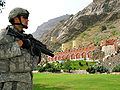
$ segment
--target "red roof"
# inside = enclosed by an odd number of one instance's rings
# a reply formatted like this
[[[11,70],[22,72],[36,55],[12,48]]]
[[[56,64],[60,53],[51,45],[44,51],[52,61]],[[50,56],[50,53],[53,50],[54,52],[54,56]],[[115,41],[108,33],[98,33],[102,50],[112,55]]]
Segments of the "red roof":
[[[114,42],[114,40],[106,40],[102,42],[101,46],[114,45],[115,40]]]

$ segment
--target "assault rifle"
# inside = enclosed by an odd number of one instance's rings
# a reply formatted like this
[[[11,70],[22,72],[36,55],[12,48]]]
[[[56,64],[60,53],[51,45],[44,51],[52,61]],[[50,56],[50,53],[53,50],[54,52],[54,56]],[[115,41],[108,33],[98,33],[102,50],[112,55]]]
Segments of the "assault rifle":
[[[30,50],[31,55],[34,56],[36,55],[37,57],[38,55],[40,60],[39,61],[40,63],[41,57],[41,52],[52,57],[54,57],[54,55],[52,51],[48,49],[47,49],[46,45],[41,42],[40,41],[35,39],[31,34],[25,34],[18,32],[15,31],[10,28],[10,26],[7,27],[8,32],[7,35],[14,36],[15,38],[19,38],[21,40],[28,40],[31,44],[31,46],[27,48],[26,48],[29,52]],[[35,53],[36,50],[40,52],[39,53]]]

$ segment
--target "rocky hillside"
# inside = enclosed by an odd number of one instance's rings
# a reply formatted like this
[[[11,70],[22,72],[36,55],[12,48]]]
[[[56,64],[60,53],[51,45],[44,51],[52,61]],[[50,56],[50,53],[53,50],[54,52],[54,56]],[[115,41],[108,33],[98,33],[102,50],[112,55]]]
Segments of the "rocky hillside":
[[[101,26],[105,24],[113,22],[114,24],[117,19],[119,23],[120,15],[120,0],[94,0],[94,1],[81,11],[80,11],[76,14],[75,15],[70,17],[70,18],[63,22],[61,22],[54,27],[51,31],[51,32],[48,33],[45,38],[43,38],[42,42],[48,45],[51,49],[55,48],[59,48],[63,42],[64,43],[65,43],[73,39],[73,37],[77,38],[79,35],[87,30],[88,30],[89,27],[95,26],[95,25],[100,27]],[[56,43],[51,42],[50,39],[52,37],[56,37]],[[95,29],[93,32],[91,29],[92,34],[96,33],[96,31],[100,29],[96,28]],[[99,33],[102,33],[100,32],[96,34],[94,34],[96,35],[94,36],[99,35]],[[88,38],[89,40],[89,37]]]
[[[39,40],[40,40],[45,37],[45,35],[49,32],[61,21],[61,22],[67,19],[68,17],[69,19],[69,14],[68,16],[67,14],[53,19],[48,20],[48,22],[46,22],[41,25],[37,27],[37,29],[33,34],[33,36]]]

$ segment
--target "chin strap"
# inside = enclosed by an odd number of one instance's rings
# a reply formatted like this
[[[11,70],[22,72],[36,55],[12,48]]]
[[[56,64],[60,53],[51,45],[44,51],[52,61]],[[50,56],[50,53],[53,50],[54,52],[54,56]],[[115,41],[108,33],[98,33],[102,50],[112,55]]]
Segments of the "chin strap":
[[[28,26],[23,25],[19,14],[18,18],[20,22],[21,23],[14,23],[14,25],[22,25],[23,27],[23,28],[27,29],[28,27]]]

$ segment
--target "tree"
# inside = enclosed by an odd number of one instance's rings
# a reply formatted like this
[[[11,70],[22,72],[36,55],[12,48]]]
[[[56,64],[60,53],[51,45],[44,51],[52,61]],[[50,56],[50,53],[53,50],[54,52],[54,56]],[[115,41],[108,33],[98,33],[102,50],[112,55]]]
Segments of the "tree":
[[[2,13],[2,9],[4,9],[5,5],[5,1],[4,0],[0,0],[0,13]]]
[[[68,60],[64,63],[64,67],[67,71],[68,70],[69,73],[72,68],[71,67],[71,62],[72,61]]]

